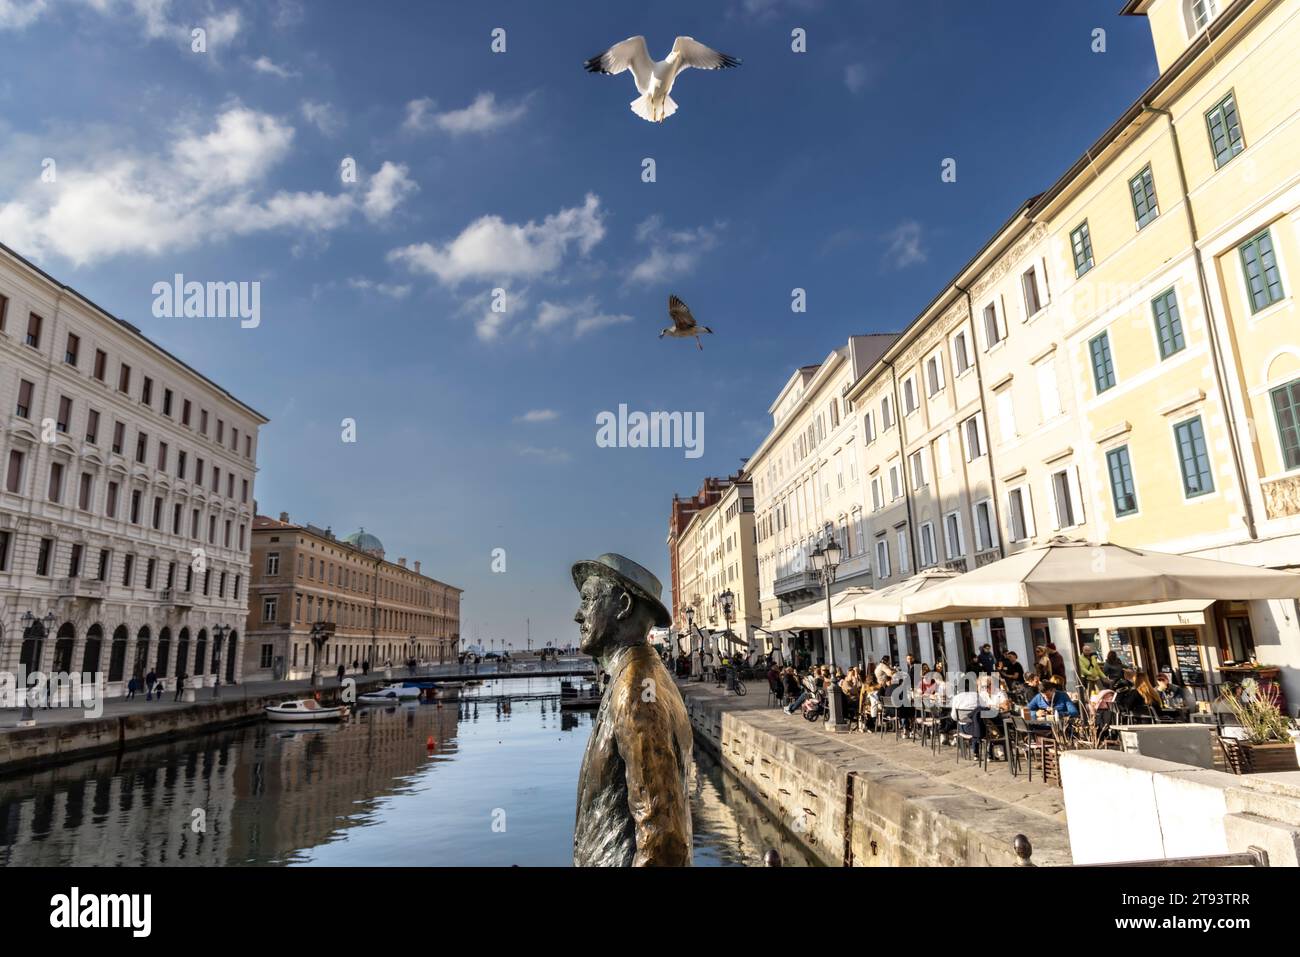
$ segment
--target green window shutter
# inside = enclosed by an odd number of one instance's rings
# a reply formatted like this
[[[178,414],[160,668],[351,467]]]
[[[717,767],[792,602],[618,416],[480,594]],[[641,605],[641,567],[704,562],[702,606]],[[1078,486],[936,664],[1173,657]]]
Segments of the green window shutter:
[[[1276,418],[1285,470],[1300,468],[1300,378],[1270,391]]]
[[[1115,512],[1117,516],[1132,514],[1137,511],[1137,505],[1128,448],[1124,446],[1106,453]]]
[[[1099,394],[1113,387],[1116,383],[1112,358],[1109,345],[1107,333],[1103,333],[1090,341],[1089,346],[1093,369],[1095,389]]]
[[[1076,277],[1080,277],[1090,270],[1094,264],[1093,253],[1088,225],[1086,220],[1071,233],[1071,241],[1074,264],[1076,271]]]
[[[1165,359],[1185,348],[1185,340],[1179,314],[1175,290],[1171,289],[1156,298],[1152,303],[1158,337],[1159,350],[1161,359]]]
[[[1185,496],[1192,497],[1212,492],[1214,488],[1205,439],[1201,419],[1198,417],[1177,425],[1175,429]]]
[[[1235,103],[1234,94],[1230,93],[1206,114],[1207,125],[1216,168],[1220,168],[1244,149],[1239,119]]]
[[[1137,227],[1141,229],[1158,216],[1158,207],[1155,194],[1153,178],[1150,164],[1129,182]]]
[[[1251,301],[1252,313],[1258,312],[1282,299],[1284,295],[1270,232],[1265,230],[1240,246],[1242,263]]]

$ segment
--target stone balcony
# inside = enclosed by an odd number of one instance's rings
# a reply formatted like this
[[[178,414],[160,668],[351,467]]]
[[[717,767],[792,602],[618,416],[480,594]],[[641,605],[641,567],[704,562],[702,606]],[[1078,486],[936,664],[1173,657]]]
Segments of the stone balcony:
[[[779,597],[801,593],[814,596],[822,594],[822,587],[816,573],[810,570],[806,570],[784,576],[776,579],[773,586],[774,594]]]
[[[57,591],[60,598],[65,599],[75,599],[99,601],[105,597],[105,582],[96,580],[90,580],[76,577],[74,578],[65,578],[57,580]]]

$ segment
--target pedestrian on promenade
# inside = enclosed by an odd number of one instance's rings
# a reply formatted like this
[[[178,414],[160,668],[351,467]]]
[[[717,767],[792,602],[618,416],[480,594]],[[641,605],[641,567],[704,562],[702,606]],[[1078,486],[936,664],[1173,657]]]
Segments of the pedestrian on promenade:
[[[159,703],[163,699],[163,695],[165,691],[165,684],[163,680],[159,679],[156,685],[156,699]]]
[[[1063,687],[1066,678],[1065,661],[1054,643],[1049,643],[1046,647],[1052,676],[1059,678]]]
[[[1078,664],[1079,675],[1089,697],[1110,683],[1106,677],[1101,663],[1092,644],[1083,644]]]
[[[132,700],[138,688],[138,680],[134,675],[128,680],[127,689],[126,700]]]
[[[156,673],[151,669],[145,677],[146,695],[146,701],[152,700],[157,680]]]
[[[363,676],[367,676],[369,672],[370,668],[370,664],[368,659],[363,659],[361,666],[362,670]]]
[[[176,683],[176,691],[174,699],[175,703],[181,701],[186,679],[187,679],[188,675],[184,673],[177,674]]]
[[[982,646],[981,651],[977,658],[977,667],[981,674],[992,674],[996,669],[996,665],[991,645],[987,643]]]
[[[341,663],[340,663],[337,670],[337,677],[340,684],[341,685],[344,679],[346,671],[345,666]]]

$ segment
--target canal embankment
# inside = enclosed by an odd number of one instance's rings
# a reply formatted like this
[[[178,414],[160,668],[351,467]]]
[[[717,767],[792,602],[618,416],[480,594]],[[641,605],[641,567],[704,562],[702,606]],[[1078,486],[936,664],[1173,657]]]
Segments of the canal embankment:
[[[213,697],[211,688],[195,689],[196,700],[175,702],[169,693],[160,700],[146,701],[142,693],[129,700],[118,698],[104,701],[102,715],[88,718],[81,709],[59,707],[34,709],[35,725],[24,727],[16,726],[20,712],[16,709],[5,709],[0,728],[0,775],[145,746],[184,736],[199,735],[263,719],[265,706],[293,697],[309,696],[313,693],[308,681],[285,681],[221,687],[220,697]],[[381,675],[355,676],[357,692],[361,694],[390,682]],[[321,703],[330,704],[337,702],[342,689],[336,680],[328,679],[319,690]]]
[[[1018,863],[1011,844],[1018,833],[1031,839],[1035,864],[1071,864],[1063,792],[1053,784],[1011,776],[1005,763],[991,763],[986,770],[969,761],[958,762],[951,747],[938,752],[890,734],[838,733],[772,706],[761,687],[744,697],[729,696],[709,683],[678,682],[699,743],[714,754],[757,801],[804,845],[808,852],[828,866],[1006,866]]]

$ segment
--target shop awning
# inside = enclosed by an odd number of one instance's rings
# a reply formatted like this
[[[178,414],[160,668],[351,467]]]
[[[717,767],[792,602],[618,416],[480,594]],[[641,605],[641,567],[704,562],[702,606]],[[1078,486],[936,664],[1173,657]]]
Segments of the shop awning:
[[[1076,626],[1081,629],[1109,629],[1164,626],[1195,626],[1205,624],[1205,611],[1213,604],[1213,600],[1201,600],[1197,599],[1160,602],[1140,605],[1094,609],[1076,614]]]

